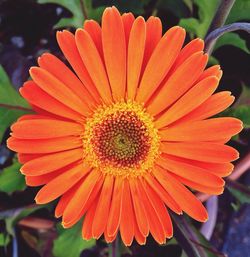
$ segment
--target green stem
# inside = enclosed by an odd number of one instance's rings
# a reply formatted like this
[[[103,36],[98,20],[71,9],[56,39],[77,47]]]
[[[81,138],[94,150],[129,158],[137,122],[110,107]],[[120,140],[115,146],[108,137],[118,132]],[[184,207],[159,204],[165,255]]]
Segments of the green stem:
[[[88,15],[84,0],[80,0],[81,9],[84,17],[84,20],[88,19]]]
[[[110,244],[109,245],[109,257],[120,257],[120,252],[119,245],[120,247],[119,241],[119,237],[115,237],[117,238]]]
[[[209,54],[211,54],[214,46],[218,38],[225,34],[226,33],[239,30],[243,30],[249,33],[250,33],[250,23],[234,23],[232,24],[226,25],[222,27],[218,28],[213,31],[206,37],[205,42],[205,52]]]
[[[208,30],[207,35],[214,30],[224,25],[229,14],[235,2],[235,0],[221,0],[221,1],[220,5],[219,5],[214,17]]]
[[[205,40],[206,49],[209,49],[209,51],[205,51],[210,54],[212,54],[211,53],[216,41],[210,41],[208,44],[207,39],[207,38],[210,34],[213,31],[218,28],[219,28],[224,25],[229,14],[235,2],[235,0],[221,0],[220,5],[219,5],[214,17],[208,30]]]

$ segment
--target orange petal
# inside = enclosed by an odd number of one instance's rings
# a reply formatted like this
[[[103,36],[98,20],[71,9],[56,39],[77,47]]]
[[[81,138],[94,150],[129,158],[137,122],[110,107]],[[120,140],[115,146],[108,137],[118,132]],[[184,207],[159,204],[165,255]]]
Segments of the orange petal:
[[[138,244],[141,245],[145,245],[146,243],[146,239],[147,237],[145,236],[140,232],[138,224],[136,220],[136,217],[134,217],[134,225],[135,223],[134,230],[135,238]]]
[[[134,99],[140,78],[142,61],[143,61],[145,43],[146,33],[146,27],[144,19],[142,17],[138,17],[135,21],[131,30],[128,47],[128,53],[127,74],[127,91],[128,99]]]
[[[147,237],[149,233],[149,224],[146,213],[145,208],[141,200],[141,196],[139,190],[138,192],[138,187],[136,179],[132,179],[129,181],[130,185],[131,195],[132,197],[135,214],[136,222],[138,225],[139,229],[141,233],[144,237]]]
[[[74,196],[66,208],[63,215],[62,223],[64,227],[69,227],[68,223],[79,220],[81,218],[80,215],[81,214],[83,209],[86,211],[85,207],[87,202],[90,197],[93,190],[97,183],[100,178],[101,174],[99,170],[95,169],[90,172],[82,183],[81,185],[75,193]]]
[[[112,100],[110,88],[109,83],[103,62],[90,35],[84,30],[82,29],[77,29],[76,34],[76,42],[79,52],[84,63],[96,87],[104,102],[108,104],[112,102]]]
[[[160,244],[164,244],[166,241],[165,233],[163,225],[160,219],[158,214],[150,201],[146,192],[141,181],[138,178],[138,183],[137,188],[138,186],[138,192],[140,192],[140,197],[143,205],[144,205],[147,218],[149,225],[150,232],[155,240]]]
[[[107,230],[107,228],[104,232],[104,236],[105,240],[107,243],[111,243],[115,240],[117,236],[117,231],[113,236],[109,236]]]
[[[46,139],[33,139],[27,140],[23,139],[19,139],[12,137],[7,140],[7,144],[10,149],[17,152],[26,153],[50,153],[67,150],[78,148],[82,146],[82,142],[80,138],[80,137],[69,136],[67,137],[58,138]]]
[[[193,87],[185,94],[173,105],[163,114],[156,120],[155,125],[157,128],[161,128],[166,126],[172,123],[185,115],[193,110],[211,96],[216,89],[218,85],[219,82],[217,78],[213,76],[205,79],[200,82]]]
[[[20,120],[11,126],[12,134],[12,136],[17,138],[24,139],[35,139],[52,138],[68,136],[75,136],[80,135],[83,131],[83,126],[79,124],[74,122],[62,121],[54,119],[48,119],[50,118],[44,119]]]
[[[162,200],[157,194],[147,183],[143,183],[144,188],[150,202],[158,215],[164,229],[165,235],[165,237],[170,238],[173,236],[173,228],[170,216],[169,215],[168,211],[165,206]]]
[[[206,210],[202,204],[193,194],[166,171],[163,169],[159,167],[158,167],[152,171],[158,180],[162,185],[176,201],[187,214],[198,221],[204,222],[208,219],[208,215]]]
[[[147,182],[147,183],[159,196],[164,202],[167,206],[169,208],[173,211],[178,214],[182,214],[182,210],[178,204],[176,202],[168,193],[158,182],[153,176],[149,175],[148,174],[145,178]]]
[[[235,98],[231,96],[231,92],[227,91],[223,91],[215,94],[211,96],[204,102],[196,108],[191,112],[186,115],[176,122],[175,124],[180,124],[188,121],[192,121],[205,119],[219,113],[224,110],[228,107],[233,103]]]
[[[98,198],[104,181],[104,177],[102,176],[101,176],[95,185],[90,195],[85,204],[81,210],[78,214],[79,215],[75,215],[74,219],[71,219],[68,223],[64,222],[63,225],[64,228],[68,228],[71,227],[77,223],[90,208],[93,204]]]
[[[126,44],[127,46],[128,44],[129,38],[131,29],[134,21],[135,19],[134,15],[133,14],[129,12],[130,13],[124,13],[121,17],[123,24],[125,34]]]
[[[84,178],[83,178],[65,193],[63,194],[59,200],[57,206],[56,204],[55,213],[55,217],[58,218],[62,216],[66,207],[67,207],[69,203],[72,199],[73,198],[75,193],[78,189],[79,187],[82,183]]]
[[[160,158],[157,160],[157,164],[163,168],[179,176],[199,184],[210,187],[223,187],[225,183],[224,180],[217,176],[211,173],[204,169],[189,164],[176,161],[172,159],[167,158],[163,159],[164,158]]]
[[[224,189],[224,187],[212,187],[204,186],[203,184],[197,183],[193,181],[187,179],[183,177],[177,175],[170,172],[173,177],[180,182],[185,185],[194,190],[205,193],[211,195],[219,195],[223,193]]]
[[[113,97],[117,101],[123,100],[125,96],[126,84],[126,46],[125,34],[122,20],[119,11],[114,7],[110,8],[106,8],[103,14],[102,21],[102,29],[103,47],[105,63]]]
[[[117,234],[118,229],[120,222],[121,216],[122,200],[123,192],[124,182],[122,178],[117,177],[115,180],[114,184],[114,188],[113,193],[111,204],[110,211],[108,219],[107,228],[107,235],[110,237],[112,237]]]
[[[222,140],[225,138],[230,138],[234,135],[238,134],[242,129],[242,122],[234,118],[226,117],[224,118],[217,118],[199,121],[195,121],[175,126],[169,127],[159,131],[160,136],[162,141],[189,141],[193,142],[202,141],[209,141]]]
[[[23,174],[31,176],[36,176],[46,174],[56,170],[64,167],[72,163],[82,159],[82,150],[83,149],[79,148],[73,150],[65,151],[57,153],[44,155],[44,156],[36,158],[27,162],[22,166],[21,171]]]
[[[121,215],[120,226],[120,232],[122,240],[126,246],[130,246],[132,243],[134,235],[134,229],[135,223],[134,225],[135,215],[133,209],[133,208],[130,189],[128,180],[126,178],[124,182],[124,187],[122,197]]]
[[[189,58],[180,66],[176,70],[170,77],[154,97],[149,105],[148,105],[147,109],[153,116],[161,112],[172,104],[192,87],[194,83],[201,74],[205,67],[207,62],[207,56],[201,52],[197,52]]]
[[[205,142],[200,142],[196,144],[192,143],[180,142],[176,143],[162,143],[161,147],[161,151],[168,154],[195,160],[216,163],[223,163],[230,162],[237,159],[239,156],[238,152],[233,148],[229,146],[215,143]]]
[[[195,166],[199,167],[208,171],[210,171],[209,172],[221,177],[226,176],[228,176],[232,171],[234,166],[230,163],[213,163],[200,161],[187,159],[179,157],[169,155],[165,154],[161,154],[162,158],[166,158],[174,160],[180,162],[189,164]]]
[[[82,102],[83,106],[87,110],[89,110],[89,106],[94,106],[94,99],[82,83],[72,71],[61,61],[55,56],[49,53],[46,53],[37,59],[40,67],[46,70],[60,81],[71,90],[73,91],[75,95],[78,95]]]
[[[96,210],[98,201],[97,199],[91,206],[90,208],[87,212],[84,218],[82,230],[82,235],[83,239],[88,240],[92,239],[93,237],[92,232],[92,228],[94,220]]]
[[[204,47],[204,42],[202,39],[198,38],[196,38],[188,43],[188,44],[184,46],[177,58],[171,69],[170,73],[172,73],[190,57],[195,53],[203,51]]]
[[[57,35],[57,40],[60,47],[64,55],[76,73],[79,78],[86,87],[89,92],[93,96],[97,103],[100,103],[100,97],[98,92],[95,87],[93,82],[82,60],[77,48],[75,40],[75,36],[73,34],[66,30],[62,32],[58,31],[56,37]]]
[[[41,204],[47,203],[57,198],[63,194],[68,190],[74,185],[84,176],[90,171],[90,167],[87,165],[80,163],[70,169],[64,172],[52,180],[41,189],[39,191],[35,199],[36,203]],[[66,184],[65,181],[70,181]]]
[[[100,195],[97,206],[93,223],[92,230],[93,237],[97,239],[103,234],[106,228],[110,211],[112,193],[113,191],[114,178],[111,176],[107,175],[104,181],[103,187],[101,192]]]
[[[196,83],[202,80],[207,77],[211,76],[215,76],[220,80],[222,76],[222,72],[220,68],[220,65],[216,65],[212,66],[208,68],[204,71],[203,72],[199,78]]]
[[[86,20],[84,23],[84,30],[86,30],[91,37],[102,59],[103,59],[103,55],[102,40],[102,31],[100,26],[96,21],[92,20]]]
[[[180,27],[176,26],[168,30],[162,38],[157,45],[150,58],[146,67],[143,75],[141,81],[136,98],[137,102],[146,102],[154,92],[157,88],[168,72],[174,62],[180,51],[185,38],[185,30]]]
[[[156,47],[162,36],[162,25],[161,20],[157,17],[150,16],[146,22],[146,36],[145,49],[143,62],[142,67],[142,73],[143,73],[148,62],[153,52]]]
[[[58,170],[47,174],[35,176],[26,176],[25,179],[27,185],[30,186],[40,186],[49,183],[49,182],[65,172],[65,168],[63,168]]]
[[[23,97],[30,103],[46,111],[57,115],[63,117],[73,120],[77,120],[81,119],[81,115],[57,100],[38,87],[33,81],[26,81],[21,89],[20,87],[20,92]]]
[[[84,116],[87,116],[90,110],[88,111],[89,110],[83,108],[83,103],[78,96],[75,95],[71,90],[55,77],[45,70],[41,68],[37,67],[32,67],[30,70],[30,74],[35,83],[43,90],[50,95],[70,108]],[[85,108],[87,108],[86,105]]]
[[[34,159],[42,157],[47,154],[31,154],[17,153],[18,161],[22,164],[23,164]]]

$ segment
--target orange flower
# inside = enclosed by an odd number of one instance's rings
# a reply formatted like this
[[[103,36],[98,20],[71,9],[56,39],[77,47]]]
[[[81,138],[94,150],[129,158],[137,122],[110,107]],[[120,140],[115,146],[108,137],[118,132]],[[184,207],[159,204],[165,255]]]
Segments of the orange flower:
[[[84,215],[82,234],[84,239],[99,238],[103,233],[107,242],[112,242],[119,232],[124,243],[129,246],[134,238],[140,244],[145,244],[149,232],[160,245],[174,234],[167,208],[178,214],[185,212],[198,221],[205,222],[208,218],[206,210],[189,189],[217,195],[223,192],[224,182],[222,178],[232,172],[233,166],[230,162],[238,158],[238,151],[224,144],[242,129],[241,121],[233,118],[208,118],[222,111],[233,103],[234,97],[227,91],[213,94],[223,73],[218,65],[205,69],[208,57],[203,52],[204,42],[200,39],[195,39],[183,47],[185,32],[183,28],[177,26],[170,29],[162,36],[162,28],[160,20],[152,16],[145,22],[142,17],[135,18],[131,13],[120,15],[116,7],[104,10],[101,28],[94,20],[85,21],[83,29],[78,29],[74,35],[67,31],[58,32],[57,39],[61,49],[72,68],[73,72],[57,58],[50,54],[44,54],[38,59],[39,67],[30,68],[31,81],[27,81],[20,91],[22,95],[33,107],[36,114],[23,116],[11,127],[12,131],[11,137],[8,141],[8,147],[18,153],[19,160],[23,164],[21,171],[26,177],[27,184],[31,186],[42,186],[36,197],[36,202],[40,205],[60,198],[55,211],[55,217],[62,217],[63,226],[67,228],[73,225]]]

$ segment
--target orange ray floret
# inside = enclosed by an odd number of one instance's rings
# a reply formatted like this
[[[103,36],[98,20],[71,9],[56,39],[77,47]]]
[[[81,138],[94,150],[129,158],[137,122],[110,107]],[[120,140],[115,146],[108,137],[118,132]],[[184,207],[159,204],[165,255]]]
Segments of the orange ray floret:
[[[119,233],[125,245],[131,245],[134,240],[141,244],[145,244],[149,233],[161,245],[174,234],[169,209],[180,215],[185,212],[198,221],[204,222],[209,218],[205,208],[190,189],[215,195],[222,194],[225,182],[222,178],[229,175],[233,169],[231,162],[238,158],[238,152],[233,148],[224,144],[243,129],[241,121],[229,117],[211,118],[231,105],[234,99],[230,92],[214,93],[218,86],[222,73],[218,64],[206,69],[208,57],[203,51],[205,43],[200,39],[195,39],[183,47],[185,39],[185,30],[177,26],[170,29],[162,36],[162,26],[159,18],[150,17],[146,22],[143,17],[135,18],[130,12],[121,16],[116,7],[105,9],[102,19],[102,27],[96,21],[85,21],[83,28],[78,28],[75,34],[65,31],[57,33],[58,43],[72,70],[56,57],[48,53],[42,55],[38,60],[39,66],[30,68],[32,80],[26,82],[20,90],[21,95],[30,103],[34,110],[34,114],[24,116],[11,126],[11,136],[7,142],[9,148],[17,152],[19,161],[23,164],[20,171],[25,175],[27,186],[42,186],[35,199],[39,205],[60,198],[54,213],[56,217],[62,217],[62,223],[65,228],[71,227],[83,217],[82,235],[84,239],[104,237],[107,242],[113,242]]]

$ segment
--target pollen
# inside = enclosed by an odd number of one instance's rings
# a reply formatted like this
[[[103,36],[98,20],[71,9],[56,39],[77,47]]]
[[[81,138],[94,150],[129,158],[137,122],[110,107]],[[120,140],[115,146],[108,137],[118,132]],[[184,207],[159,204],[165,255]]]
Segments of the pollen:
[[[85,161],[89,162],[93,166],[100,169],[103,173],[115,175],[115,176],[132,177],[142,176],[146,172],[150,172],[156,159],[159,154],[159,143],[160,141],[157,129],[154,126],[153,119],[140,104],[131,101],[115,103],[109,106],[101,106],[95,111],[92,117],[87,120],[83,136],[84,156]]]

